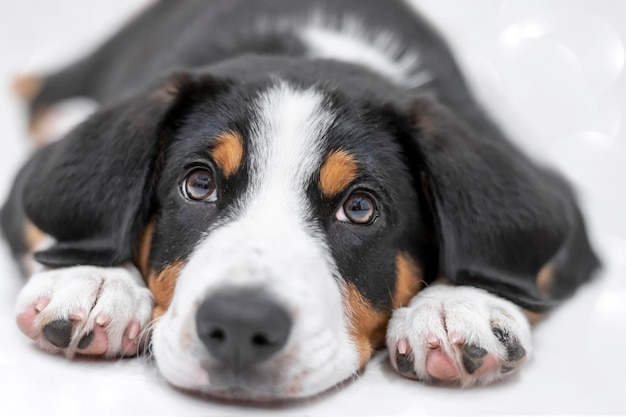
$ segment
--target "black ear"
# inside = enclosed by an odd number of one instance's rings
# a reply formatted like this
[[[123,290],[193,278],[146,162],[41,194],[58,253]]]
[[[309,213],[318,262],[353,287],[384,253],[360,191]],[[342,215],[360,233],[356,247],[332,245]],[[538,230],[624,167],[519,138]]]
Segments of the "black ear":
[[[50,248],[35,255],[37,261],[50,266],[66,266],[78,264],[115,265],[131,260],[136,242],[153,209],[153,191],[158,163],[157,158],[167,139],[168,119],[176,107],[181,93],[190,83],[190,75],[179,73],[99,111],[68,134],[64,139],[45,148],[36,153],[23,172],[23,204],[27,217],[40,229],[54,238],[57,242]]]
[[[472,123],[473,128],[462,122],[449,110],[431,99],[417,99],[414,104],[411,140],[416,160],[415,168],[430,201],[434,226],[438,234],[440,271],[454,284],[480,287],[511,300],[521,306],[536,311],[542,311],[552,306],[560,299],[572,293],[580,283],[588,279],[599,263],[588,242],[583,221],[570,188],[558,175],[536,165],[509,143],[495,127],[486,122]]]

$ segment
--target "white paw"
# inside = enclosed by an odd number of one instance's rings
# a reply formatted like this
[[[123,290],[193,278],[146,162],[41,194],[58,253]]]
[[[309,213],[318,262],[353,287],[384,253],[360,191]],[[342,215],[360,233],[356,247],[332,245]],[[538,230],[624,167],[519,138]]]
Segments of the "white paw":
[[[34,274],[20,293],[16,304],[17,314],[17,323],[23,333],[36,341],[45,349],[55,352],[63,351],[69,358],[76,354],[114,356],[136,354],[142,341],[140,333],[150,321],[154,302],[152,295],[143,282],[139,272],[133,266],[109,268],[89,266],[78,266],[66,268],[48,270]]]
[[[393,314],[388,326],[387,345],[393,367],[404,376],[427,381],[439,380],[457,382],[464,386],[476,383],[489,383],[515,370],[527,360],[531,351],[530,325],[519,307],[508,301],[477,288],[434,285],[418,293],[407,307],[398,309]]]

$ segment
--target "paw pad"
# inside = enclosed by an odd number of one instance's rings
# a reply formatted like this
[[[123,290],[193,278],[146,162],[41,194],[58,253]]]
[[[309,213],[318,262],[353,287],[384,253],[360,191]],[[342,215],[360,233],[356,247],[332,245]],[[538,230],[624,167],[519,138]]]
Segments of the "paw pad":
[[[43,336],[51,343],[56,347],[61,348],[65,348],[69,346],[71,341],[72,334],[72,330],[73,326],[70,320],[55,320],[45,325],[42,331]]]

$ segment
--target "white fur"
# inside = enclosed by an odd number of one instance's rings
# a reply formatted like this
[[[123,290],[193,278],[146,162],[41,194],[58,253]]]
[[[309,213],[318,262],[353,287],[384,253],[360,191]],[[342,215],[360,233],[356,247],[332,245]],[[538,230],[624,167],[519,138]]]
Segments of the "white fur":
[[[239,201],[237,218],[214,228],[198,246],[180,273],[171,306],[156,326],[153,338],[153,349],[160,371],[170,382],[181,387],[204,391],[226,390],[234,386],[210,371],[215,363],[199,340],[195,330],[195,309],[205,297],[224,288],[253,288],[267,293],[292,315],[293,326],[286,346],[273,357],[239,380],[239,388],[247,390],[247,396],[293,397],[308,396],[324,390],[355,373],[358,367],[358,354],[350,336],[341,297],[341,289],[334,262],[320,232],[305,220],[309,207],[305,192],[306,185],[318,171],[323,156],[320,140],[333,120],[333,115],[322,107],[322,95],[313,90],[299,91],[280,82],[265,92],[253,103],[260,118],[251,133],[249,163],[251,182],[247,191]]]
[[[38,315],[33,325],[40,332],[45,325],[54,320],[68,319],[72,316],[82,316],[82,321],[75,323],[70,346],[65,350],[68,357],[73,355],[80,340],[94,328],[96,319],[102,312],[112,319],[106,328],[109,341],[107,356],[115,356],[120,353],[123,333],[132,320],[137,320],[142,328],[151,320],[153,301],[152,294],[146,287],[138,271],[131,265],[124,267],[106,268],[90,266],[80,266],[40,271],[31,276],[19,295],[16,305],[16,315],[21,313],[42,298],[49,298],[50,302]],[[46,344],[43,337],[39,340],[45,347],[52,350],[50,343]]]
[[[531,335],[528,321],[519,307],[508,301],[480,289],[469,287],[457,287],[446,285],[434,285],[419,292],[411,301],[407,307],[395,310],[388,326],[387,337],[387,344],[393,364],[397,369],[395,359],[397,343],[401,339],[407,339],[413,353],[414,369],[419,379],[426,380],[433,379],[426,370],[426,361],[429,350],[427,340],[432,334],[442,342],[442,349],[454,361],[463,385],[469,385],[476,382],[487,383],[502,377],[499,366],[477,379],[465,372],[459,347],[454,345],[452,340],[455,335],[461,336],[465,343],[482,347],[497,358],[498,365],[506,360],[506,349],[493,334],[492,327],[498,327],[507,330],[518,339],[526,351],[526,359],[531,355]]]
[[[309,55],[317,58],[332,59],[361,65],[381,75],[385,78],[397,84],[412,88],[420,86],[430,81],[432,77],[425,70],[420,67],[420,58],[418,52],[414,50],[404,50],[402,43],[391,30],[376,30],[368,26],[355,16],[348,16],[333,24],[328,23],[336,20],[317,12],[310,20],[298,33],[308,48]]]
[[[419,52],[408,47],[406,42],[393,32],[393,28],[385,29],[369,27],[358,15],[338,17],[334,14],[325,12],[321,10],[315,10],[303,21],[291,19],[274,19],[266,17],[259,20],[258,29],[261,33],[271,33],[288,31],[296,34],[306,46],[308,56],[314,58],[331,59],[363,66],[391,81],[399,85],[410,88],[418,87],[427,83],[434,77],[422,67]]]

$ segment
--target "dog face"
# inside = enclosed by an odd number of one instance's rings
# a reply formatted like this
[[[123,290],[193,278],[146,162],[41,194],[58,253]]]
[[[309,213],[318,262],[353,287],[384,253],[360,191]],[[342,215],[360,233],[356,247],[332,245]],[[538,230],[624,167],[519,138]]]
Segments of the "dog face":
[[[385,328],[394,307],[406,305],[422,284],[426,235],[419,192],[414,186],[408,158],[398,139],[401,129],[397,115],[380,103],[320,85],[313,75],[252,77],[244,73],[228,78],[219,74],[178,74],[91,118],[69,137],[52,147],[68,147],[59,153],[72,156],[59,183],[67,184],[67,175],[107,178],[97,194],[57,190],[70,198],[44,215],[27,203],[27,213],[44,230],[58,238],[57,245],[37,255],[42,263],[58,265],[76,263],[106,264],[134,258],[155,297],[153,352],[163,376],[178,387],[232,397],[277,398],[308,396],[325,390],[357,373],[384,342]],[[51,231],[64,213],[77,212],[77,205],[98,214],[81,225],[75,217],[69,229]],[[97,131],[109,136],[108,144],[92,136]]]
[[[421,223],[418,197],[412,185],[407,162],[385,116],[377,109],[360,108],[343,97],[277,80],[261,86],[233,85],[179,111],[185,119],[173,133],[165,155],[157,192],[160,207],[151,232],[149,285],[157,299],[156,315],[160,317],[152,339],[158,366],[167,379],[180,387],[232,393],[239,391],[272,397],[313,395],[347,378],[363,366],[383,340],[386,323],[394,306],[404,305],[421,284],[422,276],[417,257]],[[256,327],[242,330],[235,321],[250,323],[250,316],[264,315]],[[225,313],[219,304],[237,305],[238,312]],[[242,96],[248,104],[241,107]]]
[[[475,124],[472,130],[433,100],[407,98],[402,89],[363,69],[331,61],[307,61],[272,58],[244,58],[191,74],[176,74],[99,111],[65,138],[35,155],[29,169],[37,168],[38,175],[29,175],[23,198],[26,215],[38,228],[56,238],[56,245],[35,255],[38,261],[51,267],[84,264],[108,266],[135,260],[156,300],[152,349],[161,373],[176,386],[221,396],[244,398],[291,398],[311,395],[332,387],[356,373],[383,342],[386,324],[394,308],[405,305],[421,286],[444,274],[453,284],[475,285],[534,309],[546,308],[552,302],[539,292],[535,277],[564,240],[558,219],[547,216],[562,204],[560,197],[547,192],[536,168],[508,144],[492,140],[494,127]]]

